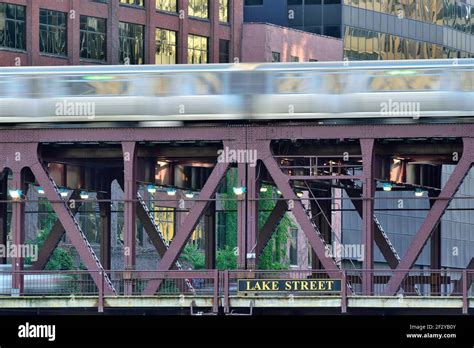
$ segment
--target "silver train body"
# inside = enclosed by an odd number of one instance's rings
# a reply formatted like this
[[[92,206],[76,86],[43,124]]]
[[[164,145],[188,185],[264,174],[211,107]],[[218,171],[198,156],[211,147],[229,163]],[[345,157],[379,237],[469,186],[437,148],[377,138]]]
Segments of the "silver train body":
[[[0,68],[0,123],[11,124],[51,122],[89,122],[198,121],[266,120],[271,121],[352,119],[435,118],[461,118],[474,116],[474,59],[451,60],[381,61],[261,64],[144,66],[19,67],[11,68]]]
[[[24,285],[23,294],[32,295],[64,294],[68,294],[73,279],[70,275],[49,272],[45,274],[36,273],[31,275],[27,273],[23,275],[23,279]],[[12,280],[11,265],[0,265],[0,296],[8,296],[12,295]]]

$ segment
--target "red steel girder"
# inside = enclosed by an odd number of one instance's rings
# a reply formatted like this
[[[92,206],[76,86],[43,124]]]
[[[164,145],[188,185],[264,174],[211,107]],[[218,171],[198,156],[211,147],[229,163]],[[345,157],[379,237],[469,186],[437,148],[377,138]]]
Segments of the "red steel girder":
[[[406,253],[395,270],[400,270],[400,272],[396,272],[391,278],[387,286],[386,295],[395,295],[408,272],[407,270],[411,268],[422,251],[428,240],[454,196],[471,167],[474,159],[474,139],[470,138],[463,138],[464,145],[463,154],[458,164],[446,183],[438,197],[438,200],[434,203],[425,219],[410,245]]]
[[[199,200],[197,200],[179,228],[168,249],[161,260],[158,266],[159,271],[169,270],[173,264],[177,261],[179,256],[185,245],[191,236],[201,217],[209,205],[212,198],[225,175],[229,167],[229,163],[218,162],[214,168],[203,188],[199,196]],[[144,295],[153,295],[158,289],[162,281],[159,279],[154,279],[149,281],[143,292]]]
[[[65,229],[71,242],[76,249],[81,259],[89,271],[96,285],[100,288],[102,285],[102,278],[99,272],[103,271],[102,265],[96,261],[92,253],[88,248],[88,244],[83,238],[74,221],[72,214],[59,194],[56,190],[46,170],[38,157],[38,150],[39,144],[31,141],[30,143],[0,144],[0,166],[2,169],[6,167],[11,169],[17,179],[23,168],[30,168],[37,181],[45,191],[45,196],[50,202],[59,220]],[[111,286],[107,283],[104,292],[111,295],[114,292]],[[21,226],[14,222],[14,233],[21,231]],[[15,185],[19,188],[20,183],[16,178]]]
[[[268,172],[279,189],[282,193],[283,197],[288,200],[292,200],[294,204],[292,211],[293,215],[305,234],[312,248],[328,274],[332,277],[340,277],[340,271],[333,259],[325,256],[326,250],[325,246],[322,240],[317,236],[317,232],[310,220],[301,202],[291,187],[287,177],[281,170],[278,164],[274,158],[270,150],[270,141],[260,141],[256,144],[257,150],[258,158],[262,160]]]

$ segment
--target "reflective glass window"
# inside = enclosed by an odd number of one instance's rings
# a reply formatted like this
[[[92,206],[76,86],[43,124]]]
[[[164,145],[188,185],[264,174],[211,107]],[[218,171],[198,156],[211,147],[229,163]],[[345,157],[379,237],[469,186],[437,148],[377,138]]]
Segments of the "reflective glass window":
[[[87,16],[80,16],[80,58],[102,61],[106,61],[107,57],[107,28],[106,19]]]
[[[169,30],[157,28],[155,33],[156,37],[156,45],[155,64],[177,64],[177,45],[176,32]]]
[[[26,21],[25,14],[26,8],[23,6],[14,5],[12,4],[0,3],[0,47],[24,50],[26,49]]]
[[[158,10],[172,12],[177,12],[177,0],[156,0],[156,9]]]
[[[123,22],[119,22],[119,59],[120,63],[125,64],[144,64],[144,26],[141,25]]]
[[[204,64],[208,62],[209,50],[208,38],[206,37],[194,35],[188,35],[188,64]]]
[[[67,13],[50,10],[40,9],[40,25],[39,40],[40,52],[54,55],[67,56]]]

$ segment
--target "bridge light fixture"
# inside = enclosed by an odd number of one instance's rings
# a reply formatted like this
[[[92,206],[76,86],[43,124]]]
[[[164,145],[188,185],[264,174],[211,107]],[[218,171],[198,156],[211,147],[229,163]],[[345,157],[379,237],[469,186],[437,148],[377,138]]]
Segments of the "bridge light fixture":
[[[263,193],[267,192],[268,191],[268,187],[264,186],[263,185],[260,189],[260,192]]]
[[[415,196],[418,197],[423,197],[424,192],[423,191],[421,188],[416,188],[415,191]]]
[[[393,187],[391,183],[383,183],[383,190],[387,192],[388,192],[392,191],[392,187]]]
[[[67,197],[69,192],[68,193],[68,189],[64,188],[60,190],[60,196],[64,198]]]
[[[296,193],[297,197],[302,198],[304,196],[303,192],[299,191]]]
[[[83,200],[87,200],[89,198],[89,194],[87,192],[83,191],[80,193],[80,198]]]
[[[233,187],[233,191],[235,195],[240,196],[246,193],[246,187]]]
[[[147,191],[152,194],[153,194],[157,191],[155,186],[151,184],[147,186]]]
[[[172,188],[168,188],[167,191],[166,191],[169,196],[175,196],[177,192],[176,189]]]
[[[16,200],[20,199],[23,193],[22,194],[22,190],[16,189],[18,190],[9,190],[9,195],[10,195],[12,199]]]
[[[282,195],[282,192],[279,190],[277,190],[277,193],[278,195]]]
[[[44,189],[42,187],[38,187],[37,190],[38,194],[40,195],[44,195],[45,193]]]
[[[185,193],[185,197],[189,199],[193,199],[194,197],[194,192],[190,191],[189,191]]]

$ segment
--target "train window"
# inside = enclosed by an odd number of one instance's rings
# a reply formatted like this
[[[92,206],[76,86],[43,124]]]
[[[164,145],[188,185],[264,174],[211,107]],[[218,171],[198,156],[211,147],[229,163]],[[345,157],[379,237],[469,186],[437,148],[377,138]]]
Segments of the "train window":
[[[440,90],[442,78],[441,72],[437,72],[418,74],[414,71],[410,70],[404,71],[392,70],[394,71],[384,71],[372,74],[368,82],[368,91],[406,91],[415,90],[419,91],[424,90]]]
[[[462,71],[460,75],[460,90],[466,92],[474,92],[474,71]]]
[[[349,79],[346,73],[328,73],[323,75],[323,83],[324,93],[331,94],[342,94],[346,90],[346,86],[349,85]]]
[[[84,96],[107,95],[111,96],[130,95],[133,91],[131,82],[134,77],[125,77],[115,78],[111,76],[71,76],[67,77],[59,77],[56,81],[58,88],[53,92],[57,95],[57,91],[65,96]]]
[[[30,98],[34,96],[35,90],[32,85],[33,79],[29,77],[0,77],[0,98]]]
[[[274,92],[280,94],[301,94],[310,93],[315,91],[315,84],[316,80],[314,75],[307,72],[302,73],[281,73],[277,75],[274,79]]]
[[[224,74],[221,75],[209,73],[203,73],[201,74],[183,74],[163,75],[153,78],[153,83],[154,95],[158,96],[175,95],[218,95],[224,93],[224,82],[223,84]]]

